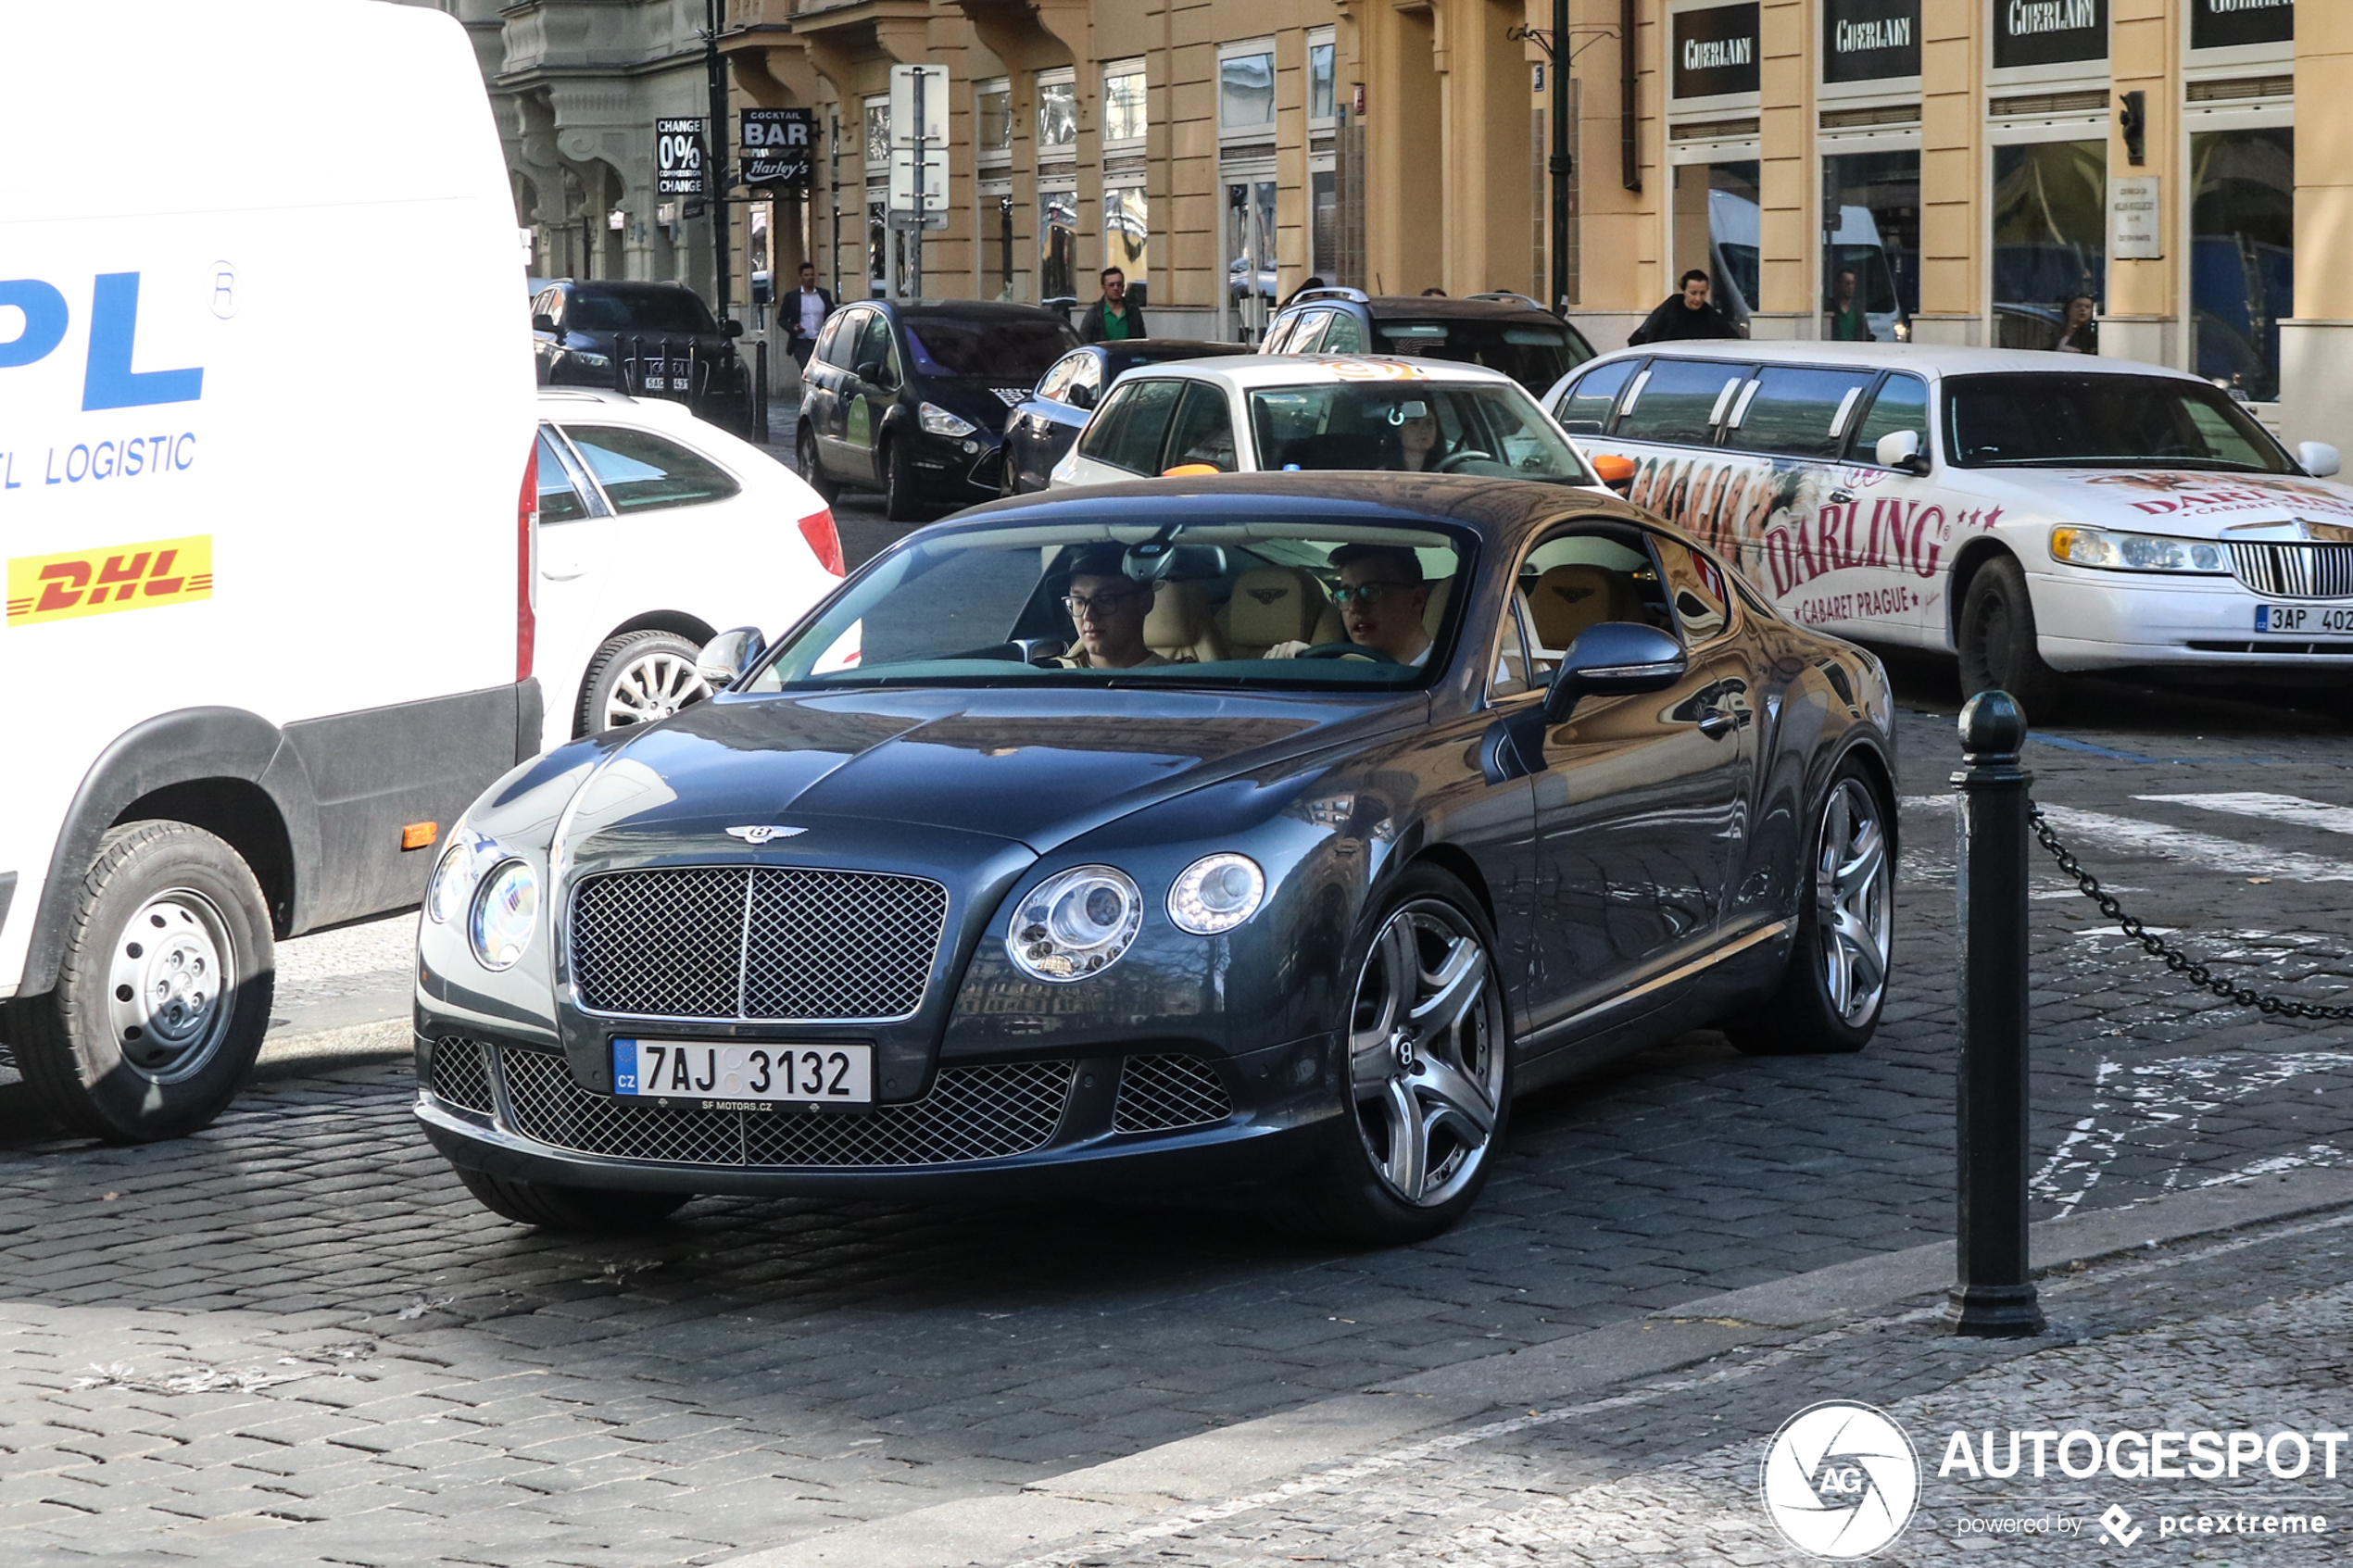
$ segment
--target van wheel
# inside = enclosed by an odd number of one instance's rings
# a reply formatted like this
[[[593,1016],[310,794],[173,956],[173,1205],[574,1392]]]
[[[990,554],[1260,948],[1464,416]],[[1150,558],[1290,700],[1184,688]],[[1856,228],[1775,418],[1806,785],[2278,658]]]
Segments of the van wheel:
[[[492,1212],[517,1223],[545,1229],[589,1234],[619,1234],[653,1228],[689,1201],[692,1195],[686,1194],[572,1187],[503,1177],[461,1167],[453,1167],[469,1192]]]
[[[646,630],[612,637],[599,648],[587,668],[575,722],[575,736],[659,721],[710,696],[710,689],[698,671],[699,649],[686,638],[666,631]]]
[[[826,476],[819,460],[813,433],[804,419],[796,441],[797,463],[800,475],[829,507],[839,499],[840,486]]]
[[[925,511],[916,497],[914,470],[905,440],[889,440],[885,446],[883,465],[886,480],[886,515],[887,520],[896,522],[924,521]]]
[[[107,833],[75,895],[57,983],[49,994],[21,1001],[13,1009],[12,1032],[19,1066],[37,1104],[76,1133],[122,1144],[182,1136],[210,1123],[232,1100],[250,1073],[268,1026],[274,988],[274,946],[266,901],[250,868],[226,841],[184,822],[145,820],[119,826]]]
[[[2048,715],[2056,707],[2061,689],[2060,676],[2040,657],[2034,615],[2023,571],[2013,558],[2003,556],[1986,564],[1971,578],[1962,602],[1957,638],[1961,683],[1965,697],[1994,688],[2008,692],[2030,715]]]
[[[1893,860],[1888,841],[1888,807],[1866,770],[1850,759],[1833,779],[1820,808],[1808,858],[1798,869],[1796,932],[1783,982],[1774,997],[1725,1027],[1728,1037],[1738,1050],[1754,1055],[1835,1054],[1860,1051],[1872,1037],[1882,1009],[1892,950]]]

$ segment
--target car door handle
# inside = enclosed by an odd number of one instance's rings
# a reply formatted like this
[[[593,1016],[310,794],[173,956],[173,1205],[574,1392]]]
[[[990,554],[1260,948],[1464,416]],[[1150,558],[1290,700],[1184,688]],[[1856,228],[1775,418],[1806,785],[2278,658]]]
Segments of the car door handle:
[[[1697,729],[1711,739],[1720,738],[1739,727],[1740,720],[1737,715],[1721,709],[1711,709],[1697,720]]]
[[[1832,490],[1828,499],[1833,504],[1843,505],[1851,504],[1856,499],[1852,491],[1843,488]]]

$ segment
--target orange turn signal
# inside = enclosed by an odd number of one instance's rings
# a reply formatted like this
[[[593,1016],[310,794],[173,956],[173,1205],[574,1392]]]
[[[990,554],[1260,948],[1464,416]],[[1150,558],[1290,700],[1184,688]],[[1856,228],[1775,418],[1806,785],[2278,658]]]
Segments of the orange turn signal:
[[[1590,464],[1598,479],[1604,483],[1613,488],[1621,488],[1630,483],[1637,471],[1635,462],[1630,458],[1617,455],[1598,455],[1590,458]]]
[[[401,848],[405,851],[431,847],[437,841],[438,824],[434,822],[422,822],[404,825],[401,834]]]

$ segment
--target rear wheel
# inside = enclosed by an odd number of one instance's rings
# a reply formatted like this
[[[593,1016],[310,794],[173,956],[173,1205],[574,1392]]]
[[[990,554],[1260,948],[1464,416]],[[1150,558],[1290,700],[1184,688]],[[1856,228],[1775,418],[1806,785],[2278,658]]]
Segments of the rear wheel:
[[[839,499],[840,486],[826,475],[819,460],[813,432],[804,419],[796,440],[797,465],[801,476],[829,507]]]
[[[455,1167],[463,1185],[486,1208],[507,1219],[540,1228],[587,1234],[617,1234],[648,1229],[659,1225],[691,1198],[686,1194],[584,1188],[537,1183]]]
[[[606,642],[592,659],[584,679],[574,734],[585,735],[617,728],[657,721],[711,695],[698,669],[699,650],[690,640],[671,632],[648,630],[622,634]]]
[[[77,888],[57,982],[49,994],[22,1000],[13,1008],[11,1033],[20,1071],[33,1097],[49,1114],[78,1133],[127,1144],[180,1136],[205,1127],[229,1104],[250,1073],[266,1032],[274,987],[274,946],[267,904],[250,868],[226,841],[186,823],[149,820],[110,829]]]
[[[1886,805],[1866,771],[1850,761],[1834,777],[1818,812],[1810,858],[1801,871],[1797,931],[1784,981],[1775,996],[1727,1031],[1736,1047],[1751,1054],[1829,1054],[1859,1051],[1873,1036],[1882,1006],[1892,951],[1892,859],[1888,847]]]
[[[2046,714],[2057,705],[2061,679],[2039,654],[2036,622],[2023,571],[2015,559],[2004,555],[1982,567],[1971,578],[1962,599],[1957,641],[1964,696],[1993,689],[2007,691],[2030,715]]]

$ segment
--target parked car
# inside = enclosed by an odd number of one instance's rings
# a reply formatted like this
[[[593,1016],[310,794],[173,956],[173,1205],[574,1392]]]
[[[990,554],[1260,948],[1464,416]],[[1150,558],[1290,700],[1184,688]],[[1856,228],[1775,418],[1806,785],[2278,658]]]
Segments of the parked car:
[[[696,664],[699,650],[721,627],[750,623],[784,628],[838,583],[844,569],[831,510],[802,480],[772,458],[670,401],[585,390],[552,389],[541,392],[538,457],[538,667],[547,696],[544,742],[550,748],[581,735],[657,721],[709,695]]]
[[[1247,355],[1132,370],[1114,386],[1051,478],[1056,488],[1186,471],[1382,470],[1466,473],[1591,486],[1600,482],[1527,390],[1500,372],[1448,362],[1317,356],[1282,357]]]
[[[1446,359],[1498,370],[1538,395],[1552,387],[1562,374],[1593,357],[1592,347],[1576,327],[1528,302],[1509,297],[1370,296],[1353,288],[1323,288],[1298,294],[1270,323],[1261,348],[1266,354],[1321,353]]]
[[[28,66],[88,47],[90,15],[71,7],[0,6],[0,56],[19,62],[0,99],[0,186],[10,194],[0,364],[0,494],[10,557],[0,669],[16,690],[50,692],[10,746],[0,834],[0,1029],[34,1103],[76,1135],[128,1143],[180,1135],[209,1123],[247,1079],[271,1015],[277,941],[417,904],[443,833],[485,784],[539,748],[541,696],[534,676],[530,570],[534,397],[509,177],[472,46],[457,22],[433,9],[324,0],[302,11],[303,48],[366,66],[349,76],[286,71],[283,50],[255,46],[261,10],[127,0],[106,10],[107,82],[141,103],[140,117],[92,116],[88,79]],[[315,330],[391,304],[422,332],[354,374],[321,377]],[[150,162],[168,146],[170,179],[89,181],[85,170]],[[287,138],[289,125],[332,126],[336,139]],[[67,157],[43,140],[73,126]]]
[[[801,475],[830,503],[844,485],[885,491],[888,518],[904,521],[997,496],[1001,489],[1000,442],[1006,410],[1026,401],[1043,372],[1079,341],[1065,320],[1040,307],[991,301],[870,301],[844,305],[828,319],[803,373],[797,454]]]
[[[1083,345],[1054,362],[1026,398],[1007,414],[1002,443],[1001,490],[1007,496],[1047,487],[1051,471],[1070,447],[1108,386],[1129,369],[1177,360],[1246,354],[1251,350],[1240,345],[1175,339],[1140,339]]]
[[[1494,479],[1261,473],[997,501],[890,547],[771,649],[750,632],[725,633],[704,655],[725,691],[661,722],[560,748],[486,792],[438,867],[421,928],[416,1015],[422,1127],[483,1204],[522,1223],[593,1230],[654,1223],[696,1194],[980,1197],[1274,1185],[1344,1235],[1389,1244],[1431,1236],[1476,1202],[1517,1095],[1694,1027],[1717,1023],[1752,1051],[1852,1052],[1872,1037],[1886,989],[1895,822],[1891,693],[1875,659],[1782,619],[1705,549],[1613,497]],[[1187,656],[1076,669],[1068,602],[1083,593],[1085,626]],[[1279,658],[1305,607],[1339,601],[1339,638]],[[1424,596],[1451,588],[1436,637],[1419,631]]]
[[[2340,466],[2336,448],[2309,441],[2291,454],[2234,398],[2189,373],[2121,360],[1986,348],[1749,342],[1679,344],[1609,355],[1566,379],[1547,401],[1563,426],[1590,451],[1636,464],[1629,496],[1732,558],[1791,619],[1843,635],[1956,654],[1966,691],[2005,688],[2033,709],[2057,695],[2058,672],[2132,667],[2353,671],[2353,487],[2323,482]]]
[[[735,357],[732,344],[744,331],[738,320],[717,321],[706,303],[687,285],[676,282],[558,279],[538,293],[532,302],[532,330],[541,385],[616,387],[616,359],[634,355],[644,362],[638,390],[658,394],[710,391],[711,377],[740,375]]]

